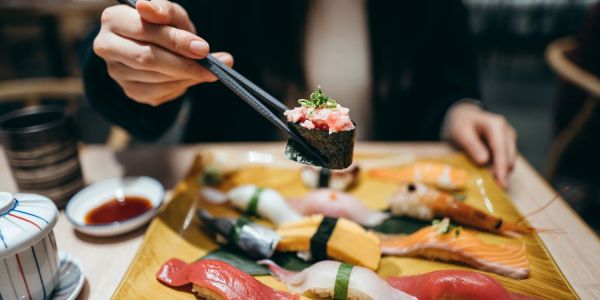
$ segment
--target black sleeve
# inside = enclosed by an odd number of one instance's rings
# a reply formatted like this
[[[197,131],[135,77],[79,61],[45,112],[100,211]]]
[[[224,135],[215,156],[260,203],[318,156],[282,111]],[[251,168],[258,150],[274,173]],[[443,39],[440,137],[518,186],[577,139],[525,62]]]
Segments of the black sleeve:
[[[437,128],[438,132],[447,111],[453,104],[462,99],[468,98],[481,101],[480,84],[479,80],[478,59],[468,25],[468,15],[466,9],[460,1],[446,1],[435,1],[437,7],[430,9],[429,22],[431,30],[428,37],[429,48],[434,51],[431,56],[433,62],[431,70],[432,74],[432,90],[433,104],[426,122],[434,122],[438,124]]]
[[[85,43],[83,50],[83,77],[85,92],[85,97],[92,107],[97,111],[105,118],[111,122],[122,127],[133,136],[142,140],[150,141],[158,138],[167,131],[174,122],[178,114],[183,100],[181,98],[161,105],[157,107],[138,103],[127,97],[122,89],[108,74],[106,63],[93,52],[93,41],[99,30],[95,30],[88,38]]]

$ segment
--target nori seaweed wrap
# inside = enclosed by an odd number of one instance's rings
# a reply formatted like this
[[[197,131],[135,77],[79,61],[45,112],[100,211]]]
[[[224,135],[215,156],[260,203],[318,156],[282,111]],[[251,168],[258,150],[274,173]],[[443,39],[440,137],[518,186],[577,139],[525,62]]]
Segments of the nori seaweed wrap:
[[[285,157],[291,160],[306,164],[318,166],[331,169],[344,169],[352,165],[354,143],[355,139],[355,124],[351,120],[349,116],[349,109],[343,107],[337,103],[334,99],[330,98],[323,94],[319,86],[318,89],[311,94],[309,99],[301,99],[298,101],[301,106],[285,112],[288,120],[288,126],[323,155],[328,161],[323,164],[315,157],[293,139],[289,139],[285,151]]]
[[[326,164],[321,165],[318,160],[295,141],[289,138],[285,151],[285,158],[305,164],[318,166],[331,169],[343,169],[347,168],[352,164],[355,136],[355,129],[348,131],[342,131],[330,134],[327,130],[315,129],[310,129],[303,127],[296,123],[288,122],[288,125],[310,144],[314,146],[319,152],[329,160]]]

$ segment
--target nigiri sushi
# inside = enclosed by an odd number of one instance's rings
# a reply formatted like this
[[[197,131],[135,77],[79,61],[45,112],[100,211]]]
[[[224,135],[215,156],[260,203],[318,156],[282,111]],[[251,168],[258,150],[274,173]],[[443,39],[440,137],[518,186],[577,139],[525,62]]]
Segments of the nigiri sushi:
[[[343,192],[335,191],[328,189],[320,189],[309,193],[299,200],[293,200],[289,202],[290,206],[298,212],[304,215],[321,214],[330,217],[343,217],[367,226],[375,226],[379,224],[389,217],[388,213],[373,211],[364,205],[361,201],[350,195]]]
[[[502,286],[499,282],[492,278],[483,274],[477,272],[462,270],[440,270],[420,275],[396,277],[388,277],[387,282],[393,287],[414,296],[420,300],[453,299],[492,299],[499,300],[536,299],[520,295],[511,293]]]
[[[236,246],[252,258],[268,258],[272,256],[280,239],[279,235],[269,228],[249,221],[244,217],[236,218],[216,218],[204,210],[200,209],[198,215],[204,224],[217,234],[219,241],[225,241]]]
[[[448,164],[429,162],[417,162],[402,167],[398,169],[373,169],[368,172],[369,176],[373,178],[401,183],[404,182],[417,182],[429,184],[443,189],[452,190],[460,190],[465,188],[467,173],[466,171]]]
[[[301,169],[301,178],[304,184],[311,189],[324,188],[330,188],[334,190],[343,191],[347,190],[357,184],[360,168],[356,165],[355,165],[343,170],[332,170],[325,168],[320,168],[308,166]]]
[[[295,222],[285,223],[278,227],[276,232],[282,237],[277,246],[277,251],[288,252],[296,252],[309,253],[312,260],[324,260],[330,258],[356,265],[363,266],[373,270],[377,269],[381,255],[379,238],[373,233],[368,232],[358,224],[343,218],[338,219],[325,217],[321,215],[314,215]]]
[[[249,214],[255,214],[265,218],[277,225],[288,222],[300,220],[302,216],[290,207],[285,199],[275,190],[267,188],[260,188],[254,185],[242,185],[232,189],[227,193],[227,197],[235,207]]]
[[[284,112],[288,122],[288,126],[310,144],[314,146],[328,161],[321,164],[309,153],[292,139],[289,139],[286,147],[285,154],[286,158],[295,161],[306,164],[319,166],[331,169],[342,169],[347,168],[352,164],[355,134],[355,125],[350,118],[348,108],[343,107],[333,99],[325,95],[319,86],[316,91],[312,92],[309,99],[300,99],[298,102],[300,106]]]
[[[464,225],[487,231],[510,236],[533,233],[534,229],[523,223],[513,223],[491,215],[476,209],[458,200],[453,196],[449,194],[435,189],[424,184],[416,183],[406,183],[401,185],[398,191],[391,197],[389,201],[393,215],[408,216],[423,220],[432,220],[435,218],[442,218],[446,217],[455,222]]]
[[[188,264],[178,259],[173,258],[164,263],[156,275],[157,279],[168,286],[175,287],[180,287],[191,283],[193,292],[199,297],[204,299],[219,300],[236,300],[240,299],[253,300],[276,299],[282,300],[289,299],[299,299],[299,295],[295,295],[291,293],[283,291],[279,291],[265,285],[246,273],[222,261],[207,259]]]
[[[450,225],[448,218],[438,224],[426,227],[412,234],[406,236],[388,235],[381,235],[381,249],[383,254],[401,256],[419,256],[431,259],[464,263],[480,270],[491,272],[516,279],[523,279],[529,277],[530,269],[526,248],[524,244],[514,245],[501,245],[485,243],[467,230],[461,230]]]
[[[286,270],[269,260],[258,261],[268,266],[275,277],[286,284],[289,290],[299,294],[303,294],[309,292],[314,294],[321,298],[343,299],[404,300],[411,300],[416,298],[394,288],[388,284],[374,272],[369,269],[329,260],[316,263],[300,272],[294,272]]]

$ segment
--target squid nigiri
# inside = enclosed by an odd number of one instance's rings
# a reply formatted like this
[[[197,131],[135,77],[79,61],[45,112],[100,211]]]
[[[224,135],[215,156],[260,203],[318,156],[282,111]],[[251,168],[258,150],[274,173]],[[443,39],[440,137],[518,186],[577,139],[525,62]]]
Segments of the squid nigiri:
[[[295,210],[303,215],[322,214],[329,217],[343,217],[349,219],[366,226],[375,226],[379,224],[389,217],[388,213],[373,211],[364,205],[361,201],[350,195],[342,192],[335,191],[328,189],[319,189],[308,194],[299,200],[293,200],[289,202],[290,206]]]
[[[450,225],[448,218],[438,224],[426,227],[412,234],[406,236],[390,235],[380,237],[382,254],[401,256],[419,256],[431,259],[464,263],[480,270],[491,272],[516,279],[523,279],[529,276],[530,268],[525,245],[508,245],[486,244],[469,231],[458,228],[454,228]]]
[[[437,217],[446,217],[457,223],[483,230],[510,236],[515,236],[532,233],[534,229],[523,223],[515,223],[509,222],[476,209],[458,200],[450,194],[437,190],[424,184],[416,183],[407,183],[401,185],[398,191],[389,199],[391,210],[393,215],[404,215],[423,220],[432,220]]]
[[[388,284],[374,272],[368,269],[334,261],[323,261],[316,263],[300,272],[294,272],[286,270],[269,260],[258,261],[268,266],[275,277],[286,284],[289,290],[299,294],[310,292],[321,298],[344,299],[371,299],[375,300],[382,299],[389,300],[398,299],[407,300],[416,298],[394,288]]]
[[[274,252],[280,237],[276,232],[269,228],[249,221],[245,217],[235,218],[216,218],[204,210],[198,210],[198,215],[204,224],[210,228],[218,236],[217,241],[225,241],[230,243],[242,250],[248,255],[254,258],[268,258],[272,256]]]
[[[260,188],[254,185],[242,185],[230,190],[227,194],[228,198],[234,206],[243,211],[250,214],[256,214],[269,220],[278,226],[283,223],[296,221],[301,219],[302,215],[293,210],[288,204],[286,200],[275,190],[267,188]]]
[[[397,277],[389,277],[386,281],[393,287],[416,297],[421,300],[452,299],[494,299],[499,300],[536,299],[521,295],[511,293],[504,288],[499,282],[492,278],[483,274],[477,272],[462,270],[440,270],[420,275]]]
[[[302,169],[300,175],[303,182],[306,186],[312,189],[323,188],[329,188],[340,191],[344,191],[353,187],[357,183],[360,170],[357,165],[355,165],[343,170],[332,170],[325,168],[320,168],[307,166]]]
[[[467,177],[467,172],[464,170],[447,164],[430,162],[418,162],[403,167],[399,169],[373,169],[368,172],[369,176],[379,179],[396,182],[420,182],[433,185],[440,188],[450,190],[457,190],[464,189]]]
[[[222,261],[207,259],[188,264],[178,259],[169,259],[160,269],[156,275],[157,279],[168,286],[175,287],[180,287],[191,283],[193,292],[202,298],[220,300],[232,300],[243,299],[252,300],[275,299],[283,300],[286,299],[299,299],[299,295],[295,295],[291,293],[283,291],[279,291],[265,285],[246,273]]]

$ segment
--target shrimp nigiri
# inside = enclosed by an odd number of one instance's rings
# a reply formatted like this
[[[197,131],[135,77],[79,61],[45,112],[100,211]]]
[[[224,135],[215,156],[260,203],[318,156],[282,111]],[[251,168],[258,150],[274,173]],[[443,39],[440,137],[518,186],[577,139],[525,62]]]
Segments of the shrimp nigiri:
[[[156,275],[157,279],[168,286],[175,287],[180,287],[192,283],[192,291],[201,298],[206,299],[231,300],[244,299],[252,300],[275,299],[283,300],[288,299],[299,299],[299,295],[295,295],[289,292],[279,291],[265,285],[246,273],[222,261],[209,259],[201,260],[188,264],[178,259],[169,259],[160,269]]]
[[[322,214],[331,217],[343,217],[349,219],[366,226],[375,226],[379,224],[389,217],[388,213],[373,211],[364,205],[361,201],[350,195],[342,192],[335,191],[328,189],[319,189],[308,194],[299,200],[293,200],[289,202],[290,206],[295,210],[303,215]]]
[[[459,262],[469,265],[481,270],[495,273],[516,279],[523,279],[529,277],[530,269],[526,248],[524,244],[516,245],[508,245],[486,244],[469,231],[456,228],[452,229],[447,218],[441,223],[427,227],[407,236],[381,236],[381,249],[383,254],[401,256],[419,256],[431,259]]]
[[[375,273],[368,269],[357,266],[353,266],[330,260],[316,263],[300,272],[293,272],[286,270],[269,260],[264,260],[259,263],[268,265],[271,271],[278,279],[286,284],[288,289],[299,294],[303,294],[306,292],[311,292],[321,298],[346,299],[391,299],[402,299],[411,300],[415,298],[399,290],[395,289],[387,283]]]
[[[405,182],[409,181],[427,183],[443,189],[452,190],[457,190],[464,189],[467,177],[467,173],[465,170],[452,166],[448,164],[428,162],[418,162],[403,167],[399,169],[371,169],[368,174],[373,178],[396,182]]]
[[[389,277],[387,280],[390,285],[421,300],[450,299],[485,299],[508,300],[516,300],[535,299],[529,297],[508,292],[497,280],[477,272],[462,270],[440,270],[420,275],[397,277]]]
[[[534,229],[523,223],[513,223],[491,215],[476,209],[458,200],[453,196],[449,194],[420,183],[407,183],[401,185],[399,189],[390,199],[391,210],[393,215],[404,215],[423,220],[432,220],[437,217],[445,217],[450,218],[453,222],[483,230],[510,236],[515,236],[532,233]]]

